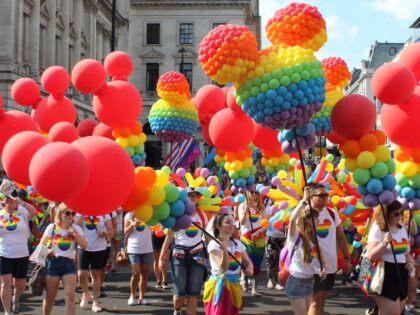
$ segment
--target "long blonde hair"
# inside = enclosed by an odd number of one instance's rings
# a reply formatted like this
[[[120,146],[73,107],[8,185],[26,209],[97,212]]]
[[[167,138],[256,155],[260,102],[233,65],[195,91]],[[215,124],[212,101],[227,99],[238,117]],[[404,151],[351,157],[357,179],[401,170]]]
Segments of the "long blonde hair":
[[[68,210],[71,211],[67,206],[66,204],[62,203],[55,209],[54,222],[55,224],[60,225],[62,224],[61,215]]]
[[[252,195],[251,191],[248,190],[246,193],[246,206],[248,206],[260,212],[263,212],[265,209],[264,203],[263,202],[262,197],[258,192],[258,198],[256,202],[253,201]]]
[[[308,206],[307,208],[303,209],[298,219],[297,224],[297,231],[301,234],[303,254],[303,260],[306,264],[310,262],[311,246],[310,242],[315,245],[316,231],[313,227],[313,223],[311,217],[313,214],[314,219],[318,217],[319,213],[310,209]]]

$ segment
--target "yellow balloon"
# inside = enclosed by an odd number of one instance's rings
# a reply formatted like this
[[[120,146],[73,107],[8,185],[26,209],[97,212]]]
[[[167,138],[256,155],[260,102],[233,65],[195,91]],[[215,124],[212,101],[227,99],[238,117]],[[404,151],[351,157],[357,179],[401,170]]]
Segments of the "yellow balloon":
[[[352,159],[348,158],[345,161],[345,167],[351,172],[353,172],[357,167],[357,163],[356,159]]]
[[[147,138],[146,134],[145,133],[141,133],[138,137],[139,137],[139,142],[143,144],[146,142]]]
[[[286,178],[288,174],[287,173],[286,171],[282,170],[281,169],[278,173],[278,177],[282,180]]]
[[[390,152],[389,148],[384,145],[381,145],[377,147],[373,152],[377,161],[383,162],[388,160],[389,158],[390,160]]]
[[[279,164],[287,165],[289,164],[290,156],[287,154],[282,154],[279,158]]]
[[[248,168],[252,167],[253,163],[253,159],[250,157],[246,158],[243,162],[243,168]]]
[[[229,172],[229,171],[233,170],[232,163],[230,162],[225,162],[224,169],[225,167],[225,170]]]
[[[212,195],[214,195],[218,192],[217,187],[218,186],[212,185],[208,187],[208,189]]]
[[[238,171],[240,171],[243,167],[243,163],[240,161],[239,160],[235,160],[232,164],[233,170]]]
[[[330,163],[327,163],[325,170],[330,173],[333,172],[334,168],[334,165]]]
[[[333,204],[337,204],[340,200],[340,197],[336,195],[335,195],[331,197],[331,201]]]
[[[144,205],[141,205],[134,210],[135,214],[136,217],[140,220],[145,222],[151,219],[153,215],[153,207],[147,204],[142,204]]]
[[[135,135],[130,135],[128,139],[128,145],[131,147],[136,147],[139,143],[140,145],[140,137]]]
[[[399,170],[402,174],[408,177],[413,176],[417,171],[417,166],[414,162],[408,161],[406,161],[400,164]]]
[[[128,142],[126,138],[118,138],[114,141],[122,147],[124,148],[128,146]]]
[[[159,170],[157,170],[156,173],[157,178],[156,179],[155,184],[162,187],[166,186],[169,182],[169,178],[168,174],[163,171]]]
[[[271,157],[269,161],[271,166],[276,167],[279,163],[279,159],[275,157]]]
[[[149,197],[147,203],[148,204],[154,206],[160,205],[164,200],[166,195],[163,187],[156,185],[154,185],[150,187],[149,192]]]
[[[368,151],[364,151],[360,153],[357,158],[357,163],[359,167],[366,169],[368,169],[372,167],[376,160],[375,156],[372,152]]]

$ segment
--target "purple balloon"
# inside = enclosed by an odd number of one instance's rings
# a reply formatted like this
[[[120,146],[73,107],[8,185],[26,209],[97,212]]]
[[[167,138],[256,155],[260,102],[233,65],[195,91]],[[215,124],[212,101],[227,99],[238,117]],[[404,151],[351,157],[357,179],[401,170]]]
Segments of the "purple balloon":
[[[184,214],[176,219],[175,227],[173,227],[180,230],[184,230],[187,229],[190,225],[191,227],[192,222],[191,217],[187,215]]]
[[[313,146],[316,142],[316,136],[314,134],[310,134],[306,136],[305,139],[307,145],[306,149],[307,149]]]
[[[414,210],[419,209],[420,207],[420,200],[418,198],[414,198],[409,201],[408,202],[409,209]]]
[[[368,195],[364,196],[362,200],[364,205],[368,207],[374,207],[378,205],[379,203],[377,196],[372,194],[366,194]]]
[[[360,241],[362,238],[362,236],[358,233],[357,232],[354,236],[354,240],[356,241]]]
[[[210,172],[207,168],[202,168],[200,172],[200,175],[205,178],[207,178],[209,176]]]
[[[267,195],[269,191],[269,187],[265,186],[260,189],[260,193],[262,196],[266,196]]]
[[[179,168],[176,170],[176,174],[181,177],[185,176],[186,172],[187,171],[183,168]]]
[[[378,198],[379,202],[383,204],[387,205],[393,202],[394,200],[394,196],[392,192],[388,190],[384,190],[379,194]]]
[[[185,210],[184,214],[191,216],[195,215],[196,211],[196,206],[191,200],[187,199],[185,203]]]
[[[280,184],[280,180],[278,176],[276,176],[271,179],[271,184],[276,186]]]
[[[214,176],[209,176],[207,179],[207,184],[210,185],[215,185],[216,183],[216,177]]]
[[[278,207],[283,210],[287,209],[288,207],[288,203],[287,201],[283,201],[279,203]]]

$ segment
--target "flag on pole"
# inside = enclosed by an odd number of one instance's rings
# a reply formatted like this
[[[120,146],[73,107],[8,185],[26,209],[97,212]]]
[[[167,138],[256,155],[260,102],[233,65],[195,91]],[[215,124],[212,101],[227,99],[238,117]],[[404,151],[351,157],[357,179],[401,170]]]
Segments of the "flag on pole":
[[[180,165],[182,166],[181,161],[186,162],[193,156],[197,154],[196,146],[198,147],[196,140],[193,136],[183,141],[177,143],[173,146],[171,151],[165,158],[162,165],[166,165],[173,169]],[[200,153],[199,148],[198,150],[198,156]],[[192,154],[192,155],[189,159],[188,157]],[[194,159],[197,157],[196,155]],[[193,161],[192,159],[190,163]]]

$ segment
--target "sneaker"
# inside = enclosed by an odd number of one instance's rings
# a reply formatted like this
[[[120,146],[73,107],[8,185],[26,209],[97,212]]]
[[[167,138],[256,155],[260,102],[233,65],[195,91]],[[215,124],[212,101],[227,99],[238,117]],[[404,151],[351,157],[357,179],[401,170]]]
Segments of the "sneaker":
[[[15,314],[19,314],[21,309],[20,304],[20,302],[18,301],[14,302],[12,304],[12,313]]]
[[[272,289],[274,288],[274,285],[271,279],[270,279],[267,284],[267,288]]]
[[[375,307],[373,307],[369,309],[368,308],[365,312],[365,315],[377,315],[378,313],[378,309],[376,305]]]
[[[83,293],[82,299],[80,301],[80,307],[83,309],[87,309],[89,302],[89,296],[87,296],[84,294]]]
[[[284,290],[285,289],[282,285],[278,284],[276,284],[275,289],[278,290]]]
[[[252,296],[255,297],[260,297],[261,295],[261,294],[257,292],[255,288],[252,288],[251,293]]]
[[[162,288],[162,282],[157,282],[155,286],[155,288]]]
[[[137,305],[137,301],[131,296],[130,297],[128,300],[128,304],[129,306],[133,306]]]
[[[138,301],[140,305],[148,305],[151,304],[147,301],[149,300],[144,299],[139,299],[139,301]]]
[[[99,303],[95,303],[95,301],[92,306],[92,311],[95,313],[101,312],[104,310],[100,307]]]
[[[405,307],[405,309],[407,312],[411,312],[414,308],[415,306],[412,304],[406,304]]]
[[[248,292],[249,288],[246,282],[244,281],[242,282],[241,283],[242,289],[244,292]]]
[[[168,289],[169,287],[169,286],[166,282],[162,282],[162,289]]]
[[[179,311],[175,310],[174,309],[173,315],[183,315],[183,314],[182,310],[177,310]]]

